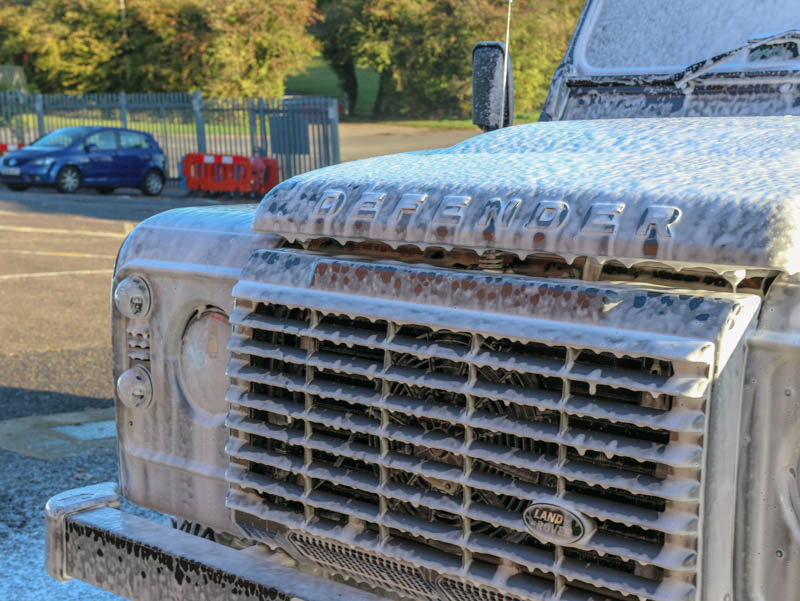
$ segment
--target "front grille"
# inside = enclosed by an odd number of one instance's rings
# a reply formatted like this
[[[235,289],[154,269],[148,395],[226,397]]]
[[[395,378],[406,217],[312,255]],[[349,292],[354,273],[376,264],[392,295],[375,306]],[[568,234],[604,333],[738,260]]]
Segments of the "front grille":
[[[532,339],[472,330],[466,318],[460,328],[444,328],[358,315],[360,298],[354,297],[353,313],[325,310],[325,296],[303,305],[272,302],[267,291],[237,295],[232,321],[229,403],[229,505],[235,520],[265,533],[287,532],[297,554],[326,570],[406,598],[451,601],[585,600],[682,601],[696,598],[703,433],[712,357],[707,344],[698,346],[703,352],[644,354],[636,348],[608,348],[578,346],[543,335],[547,342]],[[536,538],[521,518],[530,503],[553,500],[589,518],[597,531],[575,545],[555,544]],[[660,348],[677,348],[674,339]]]

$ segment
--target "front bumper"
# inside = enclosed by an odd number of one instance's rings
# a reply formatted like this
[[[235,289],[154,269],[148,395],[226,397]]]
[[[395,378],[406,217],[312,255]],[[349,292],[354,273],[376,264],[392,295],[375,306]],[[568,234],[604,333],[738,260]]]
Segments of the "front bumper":
[[[280,601],[387,601],[380,597],[288,567],[277,560],[273,554],[260,548],[238,550],[120,511],[120,499],[113,482],[60,493],[48,501],[46,508],[46,567],[51,576],[63,582],[72,579],[81,580],[134,601],[177,601],[187,599],[202,601],[274,600]]]
[[[37,166],[30,164],[26,164],[19,167],[19,174],[10,174],[0,173],[0,183],[6,184],[43,185],[51,185],[55,183],[55,175],[57,172],[56,164]]]

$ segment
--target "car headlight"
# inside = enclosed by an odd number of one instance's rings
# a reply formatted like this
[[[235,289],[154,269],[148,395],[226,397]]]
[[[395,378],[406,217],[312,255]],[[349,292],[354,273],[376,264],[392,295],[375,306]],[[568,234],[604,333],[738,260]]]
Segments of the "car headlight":
[[[55,158],[49,157],[45,157],[43,158],[39,158],[32,161],[32,165],[37,166],[50,166],[55,162]]]

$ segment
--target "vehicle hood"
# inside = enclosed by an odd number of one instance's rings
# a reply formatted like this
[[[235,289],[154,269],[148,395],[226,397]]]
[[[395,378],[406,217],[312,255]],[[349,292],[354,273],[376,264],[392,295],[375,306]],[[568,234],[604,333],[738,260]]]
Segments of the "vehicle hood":
[[[23,165],[37,158],[52,156],[58,156],[64,153],[67,149],[52,147],[24,147],[17,150],[8,152],[0,158],[0,164],[7,165]]]
[[[799,117],[760,118],[576,121],[526,124],[481,135],[450,148],[380,157],[325,168],[287,180],[264,197],[252,222],[256,231],[279,234],[291,240],[330,237],[342,241],[380,240],[394,246],[404,245],[500,249],[524,256],[533,253],[554,253],[571,260],[578,256],[618,259],[625,263],[658,262],[676,267],[704,266],[724,275],[751,268],[800,273],[800,203],[797,184],[800,180]]]

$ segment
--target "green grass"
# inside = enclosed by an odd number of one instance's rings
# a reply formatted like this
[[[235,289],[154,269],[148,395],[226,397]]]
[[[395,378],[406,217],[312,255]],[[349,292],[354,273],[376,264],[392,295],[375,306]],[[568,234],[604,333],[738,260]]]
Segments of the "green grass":
[[[285,82],[286,93],[307,94],[329,96],[344,101],[344,93],[339,85],[338,79],[324,58],[316,56],[305,72],[287,78]],[[371,115],[378,89],[379,76],[376,71],[365,69],[357,69],[356,75],[358,79],[359,89],[356,105],[356,117],[367,117]]]

